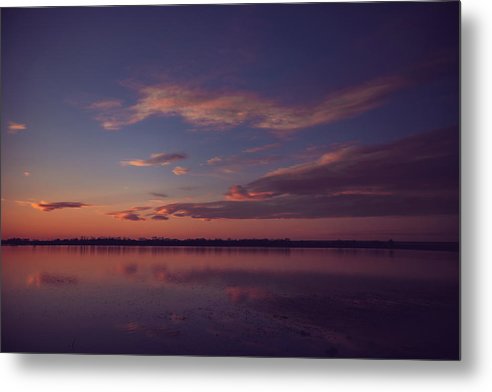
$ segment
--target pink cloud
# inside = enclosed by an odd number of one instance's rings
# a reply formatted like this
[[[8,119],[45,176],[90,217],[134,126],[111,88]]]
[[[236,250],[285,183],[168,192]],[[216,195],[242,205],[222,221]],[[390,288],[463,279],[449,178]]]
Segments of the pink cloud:
[[[402,77],[387,77],[370,81],[365,84],[330,93],[317,103],[309,105],[286,105],[276,101],[262,97],[252,92],[240,91],[230,91],[216,92],[174,84],[162,84],[139,87],[137,103],[126,107],[115,107],[97,102],[91,105],[98,113],[96,118],[106,130],[116,130],[122,127],[134,124],[153,116],[178,116],[194,126],[218,129],[228,129],[244,124],[257,128],[270,130],[279,133],[293,132],[304,128],[330,123],[355,116],[380,106],[390,94],[402,88],[407,82]]]
[[[125,210],[106,213],[106,215],[113,216],[115,219],[133,221],[145,221],[146,219],[141,217],[139,214],[140,212],[145,211],[151,209],[151,207],[142,206],[138,206]]]
[[[275,148],[279,146],[281,144],[277,143],[271,143],[273,144],[269,144],[253,147],[243,150],[247,153],[252,153],[261,152]]]
[[[168,165],[173,162],[186,159],[186,154],[180,153],[167,153],[161,152],[163,153],[157,153],[151,154],[150,158],[142,160],[143,159],[126,160],[119,162],[124,166],[148,167],[149,166],[164,166]]]
[[[231,186],[226,194],[226,200],[234,200],[238,201],[243,200],[262,200],[273,197],[275,194],[272,192],[250,192],[240,185]]]

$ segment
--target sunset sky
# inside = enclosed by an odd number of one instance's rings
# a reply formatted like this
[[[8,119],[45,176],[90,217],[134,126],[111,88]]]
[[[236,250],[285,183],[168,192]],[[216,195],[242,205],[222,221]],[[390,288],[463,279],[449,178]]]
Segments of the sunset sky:
[[[405,3],[120,7],[88,8],[2,9],[2,110],[1,151],[2,237],[41,238],[91,236],[239,238],[457,240],[459,235],[459,2]]]

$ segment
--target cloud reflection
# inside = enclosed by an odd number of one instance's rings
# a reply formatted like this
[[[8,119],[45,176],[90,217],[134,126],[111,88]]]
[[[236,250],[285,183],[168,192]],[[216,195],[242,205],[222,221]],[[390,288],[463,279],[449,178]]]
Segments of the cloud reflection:
[[[271,293],[264,289],[259,287],[230,286],[225,288],[225,292],[230,301],[235,304],[238,304],[254,300],[260,300],[268,298],[271,296]]]
[[[30,275],[26,278],[26,282],[27,286],[33,287],[50,286],[58,286],[73,285],[78,283],[78,278],[74,276],[54,274],[45,272]]]

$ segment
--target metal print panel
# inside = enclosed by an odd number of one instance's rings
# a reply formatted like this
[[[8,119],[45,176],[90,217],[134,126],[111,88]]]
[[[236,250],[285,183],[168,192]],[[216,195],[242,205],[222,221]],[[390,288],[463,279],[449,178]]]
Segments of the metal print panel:
[[[2,8],[2,131],[1,136],[2,224],[2,348],[3,352],[58,353],[459,360],[459,1],[444,2],[412,2],[41,8]]]

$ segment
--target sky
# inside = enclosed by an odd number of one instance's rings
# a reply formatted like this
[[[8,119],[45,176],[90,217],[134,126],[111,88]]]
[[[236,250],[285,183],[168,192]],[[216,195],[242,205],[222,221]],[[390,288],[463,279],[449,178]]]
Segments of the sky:
[[[454,241],[459,237],[459,2],[403,3],[344,3],[310,4],[30,8],[2,8],[2,90],[1,153],[2,237],[61,238],[83,236],[329,239],[358,239]]]

